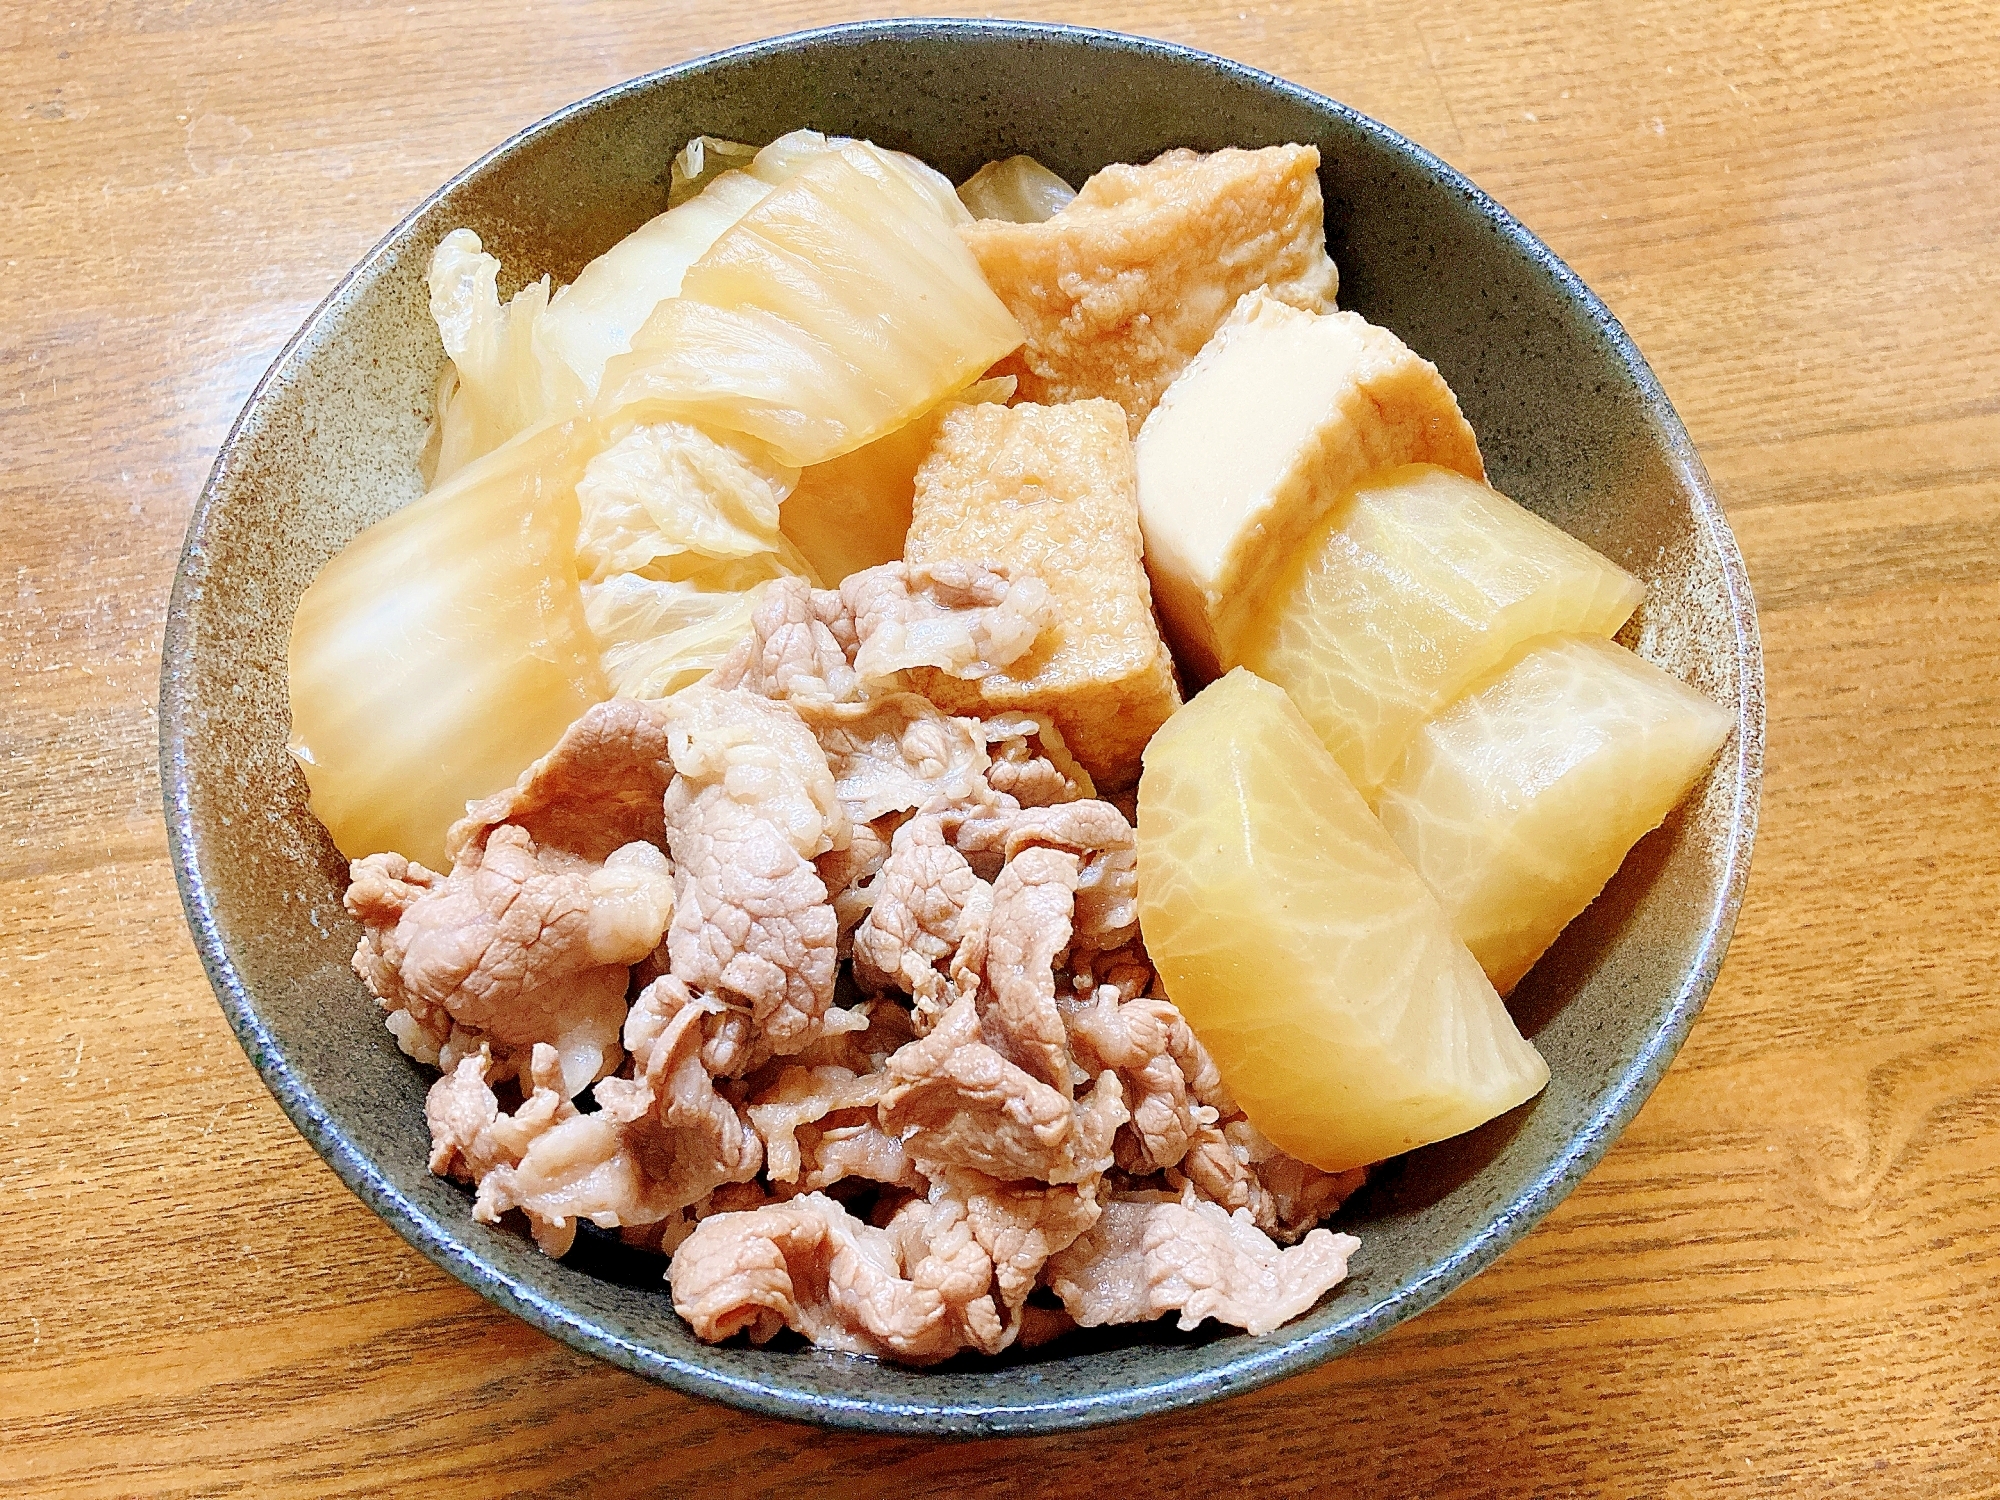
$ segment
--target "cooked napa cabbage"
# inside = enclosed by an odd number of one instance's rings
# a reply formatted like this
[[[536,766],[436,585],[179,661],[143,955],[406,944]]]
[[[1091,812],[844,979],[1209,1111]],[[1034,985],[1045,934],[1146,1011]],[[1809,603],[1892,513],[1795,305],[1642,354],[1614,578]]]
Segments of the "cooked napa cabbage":
[[[810,130],[795,130],[760,148],[708,135],[694,139],[675,157],[670,176],[670,206],[690,199],[732,171],[740,171],[771,186],[781,185],[802,169],[857,142],[851,137],[832,137]],[[932,200],[951,223],[966,223],[974,217],[958,199],[948,179],[917,157],[865,144],[878,153],[886,165],[904,175],[914,188]]]
[[[588,396],[596,396],[606,362],[630,349],[632,338],[659,302],[678,293],[687,270],[724,232],[774,188],[846,143],[812,131],[795,131],[761,148],[701,136],[675,158],[667,213],[657,216],[587,265],[572,283],[554,294],[541,321],[541,348],[567,364]],[[949,183],[921,162],[898,153],[884,153],[896,167],[933,197],[949,196]]]
[[[897,429],[978,375],[1021,342],[1021,328],[988,286],[955,229],[966,213],[934,173],[919,174],[867,142],[851,142],[805,166],[751,209],[688,269],[679,295],[661,303],[633,341],[633,350],[607,367],[599,403],[608,409],[643,405],[650,412],[760,439],[785,463],[800,466],[827,461]]]
[[[599,425],[582,418],[543,427],[479,460],[407,508],[368,529],[323,568],[302,599],[293,622],[288,661],[292,729],[289,747],[306,775],[312,809],[350,859],[391,849],[441,868],[446,830],[473,800],[510,785],[586,708],[610,696],[577,584],[573,546],[579,522],[575,488],[591,455],[604,445]]]
[[[504,786],[586,708],[613,693],[668,694],[711,669],[747,631],[759,585],[792,574],[820,582],[820,572],[778,524],[802,462],[834,458],[907,424],[1018,344],[1021,333],[955,235],[968,216],[944,179],[919,162],[868,146],[797,131],[748,157],[705,142],[689,179],[700,189],[618,244],[552,297],[546,277],[501,302],[499,263],[469,229],[446,236],[430,265],[431,304],[450,363],[441,381],[431,494],[365,533],[324,569],[300,604],[291,640],[292,749],[306,773],[314,809],[350,857],[392,848],[434,864],[466,802]],[[608,360],[619,377],[611,400],[597,398]],[[873,525],[874,509],[850,515],[849,525]]]
[[[647,222],[583,268],[574,281],[554,294],[541,321],[539,351],[567,367],[586,399],[595,396],[607,361],[627,351],[633,336],[660,301],[677,293],[687,268],[732,224],[770,191],[770,185],[740,172],[719,177],[700,196]]]
[[[676,692],[712,670],[749,631],[758,595],[756,584],[742,588],[730,586],[743,580],[740,569],[714,569],[685,581],[661,580],[627,572],[581,587],[587,620],[601,647],[600,663],[614,692],[624,697],[657,698]]]
[[[677,293],[686,270],[723,232],[787,176],[836,148],[821,135],[801,131],[759,150],[727,144],[729,162],[756,167],[756,174],[723,169],[724,152],[709,153],[716,167],[685,193],[670,194],[670,207],[587,264],[572,283],[552,294],[546,275],[502,304],[497,293],[501,266],[469,228],[448,234],[434,253],[429,274],[431,310],[451,364],[441,386],[433,445],[436,481],[534,424],[577,411],[595,397],[606,362],[629,349],[632,336],[660,301]]]
[[[589,461],[577,488],[581,516],[577,547],[578,568],[584,578],[599,581],[616,573],[646,571],[657,562],[684,554],[713,559],[745,558],[780,551],[779,507],[798,481],[798,471],[763,461],[745,445],[725,443],[688,424],[672,422],[637,426]]]
[[[740,172],[724,174],[699,196],[640,227],[584,268],[573,283],[550,296],[547,277],[522,289],[504,306],[497,298],[498,263],[471,230],[458,229],[441,241],[430,268],[431,309],[450,362],[441,385],[435,434],[434,482],[442,482],[459,468],[536,424],[579,411],[595,396],[607,361],[628,350],[632,336],[662,299],[676,295],[686,270],[734,222],[772,190],[770,184]]]
[[[827,137],[811,131],[796,131],[777,139],[759,151],[749,171],[776,187],[826,156],[857,146],[864,147],[872,159],[883,169],[902,178],[911,189],[931,203],[948,224],[972,223],[972,216],[959,199],[949,179],[914,155],[881,148],[870,142],[841,137]]]
[[[1062,178],[1028,155],[1018,155],[999,161],[989,162],[957,189],[957,196],[974,218],[1019,223],[1044,223],[1074,200],[1077,192]]]
[[[552,293],[546,276],[502,304],[497,293],[501,266],[469,228],[452,232],[435,251],[429,275],[432,312],[451,363],[441,386],[431,459],[437,481],[534,424],[578,411],[596,397],[607,362],[629,350],[633,337],[659,303],[678,294],[688,268],[752,207],[798,172],[853,143],[799,130],[759,148],[701,136],[674,160],[669,211],[653,218],[584,267],[572,283]],[[882,161],[953,222],[970,221],[946,179],[913,157],[881,151]]]
[[[795,574],[819,581],[811,564],[779,530],[779,509],[799,473],[775,464],[752,443],[721,441],[685,423],[635,426],[590,460],[577,486],[580,514],[577,553],[587,618],[600,647],[602,666],[616,693],[652,698],[676,691],[712,668],[749,629],[752,591],[771,579]]]
[[[527,285],[503,306],[498,299],[499,260],[485,252],[477,234],[461,228],[446,236],[434,253],[428,275],[430,308],[451,367],[440,389],[435,480],[441,483],[464,465],[555,413],[580,408],[585,392],[567,365],[544,356],[540,329],[549,304],[549,278]]]
[[[675,157],[670,169],[669,208],[677,207],[697,196],[722,175],[732,171],[747,172],[760,152],[758,148],[748,144],[711,136],[698,136],[688,142]]]

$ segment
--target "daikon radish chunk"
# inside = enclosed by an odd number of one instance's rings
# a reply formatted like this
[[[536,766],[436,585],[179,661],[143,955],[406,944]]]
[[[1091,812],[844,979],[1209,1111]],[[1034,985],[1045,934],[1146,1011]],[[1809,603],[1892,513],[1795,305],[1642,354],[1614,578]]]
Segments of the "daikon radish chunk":
[[[1439,897],[1456,930],[1501,992],[1507,994],[1567,924],[1595,898],[1635,844],[1682,800],[1731,731],[1730,714],[1676,678],[1609,641],[1570,635],[1537,642],[1488,685],[1450,707],[1422,729],[1382,793],[1381,823]]]
[[[1638,580],[1581,542],[1484,484],[1438,466],[1412,465],[1372,476],[1309,531],[1254,607],[1226,665],[1242,665],[1284,688],[1358,787],[1371,801],[1423,723],[1492,674],[1522,642],[1547,634],[1613,635],[1644,597]]]
[[[1281,690],[1238,668],[1186,703],[1146,746],[1137,802],[1140,919],[1146,948],[1170,997],[1211,1055],[1229,1091],[1259,1130],[1284,1150],[1330,1172],[1363,1165],[1473,1128],[1535,1096],[1550,1076],[1545,1062],[1526,1041],[1433,895]]]

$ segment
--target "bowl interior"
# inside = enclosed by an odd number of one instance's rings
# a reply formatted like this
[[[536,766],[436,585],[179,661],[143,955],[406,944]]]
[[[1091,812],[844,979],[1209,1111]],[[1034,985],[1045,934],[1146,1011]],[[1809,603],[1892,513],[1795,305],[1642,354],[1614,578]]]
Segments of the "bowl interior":
[[[1740,562],[1679,421],[1610,314],[1531,235],[1435,159],[1341,106],[1253,71],[1160,43],[1051,26],[876,22],[758,44],[632,82],[563,112],[508,143],[435,195],[351,273],[268,374],[230,437],[194,518],[171,613],[163,675],[163,776],[178,871],[198,946],[245,1047],[288,1112],[352,1188],[447,1270],[562,1339],[683,1389],[781,1415],[884,1430],[959,1433],[1049,1430],[1137,1415],[1241,1390],[1316,1363],[1423,1309],[1490,1260],[1575,1184],[1637,1107],[1677,1047],[1712,980],[1739,900],[1752,836],[1762,728],[1756,629]],[[425,1171],[424,1074],[397,1051],[347,963],[357,934],[341,907],[345,865],[305,806],[303,782],[286,755],[286,642],[295,603],[319,567],[361,529],[412,499],[440,358],[423,277],[432,247],[454,226],[474,227],[517,282],[548,271],[559,280],[665,206],[671,155],[699,132],[759,141],[808,125],[917,153],[958,180],[990,158],[1027,151],[1076,182],[1109,161],[1142,161],[1171,146],[1317,144],[1343,305],[1391,328],[1442,369],[1479,434],[1495,483],[1647,580],[1650,595],[1625,640],[1738,713],[1738,732],[1692,801],[1651,838],[1517,991],[1512,1008],[1554,1072],[1545,1095],[1470,1136],[1421,1151],[1383,1170],[1338,1220],[1363,1238],[1352,1277],[1307,1317],[1263,1338],[1132,1329],[990,1364],[916,1372],[811,1350],[705,1347],[674,1316],[658,1268],[599,1243],[552,1263],[520,1236],[473,1223],[467,1193]]]

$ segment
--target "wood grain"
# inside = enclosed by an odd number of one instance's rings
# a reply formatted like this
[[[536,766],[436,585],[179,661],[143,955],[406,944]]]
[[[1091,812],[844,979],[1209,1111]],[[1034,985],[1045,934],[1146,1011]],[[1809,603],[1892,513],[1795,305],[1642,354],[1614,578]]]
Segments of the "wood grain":
[[[32,1495],[449,1493],[1190,1494],[2000,1494],[2000,629],[2000,33],[1989,2],[1538,0],[1077,3],[1059,15],[1198,43],[1342,98],[1432,147],[1514,209],[1604,295],[1652,360],[1719,483],[1761,599],[1770,684],[1769,774],[1752,890],[1723,976],[1679,1063],[1606,1162],[1540,1230],[1438,1309],[1317,1374],[1192,1415],[1064,1440],[954,1446],[830,1436],[689,1401],[568,1353],[446,1279],[350,1198],[278,1112],[228,1033],[191,949],[164,854],[153,708],[164,605],[189,507],[227,423],[284,338],[345,269],[429,188],[520,125],[605,84],[724,44],[869,12],[836,3],[411,5],[11,4],[1,13],[0,552],[13,585],[0,626],[0,972],[6,1101],[0,1128],[0,1489]]]

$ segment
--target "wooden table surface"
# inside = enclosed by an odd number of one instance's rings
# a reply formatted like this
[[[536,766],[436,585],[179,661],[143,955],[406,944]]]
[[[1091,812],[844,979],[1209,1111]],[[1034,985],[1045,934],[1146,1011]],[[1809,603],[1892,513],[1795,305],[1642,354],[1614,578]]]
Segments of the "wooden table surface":
[[[42,1495],[282,1493],[1131,1494],[1971,1494],[2000,1492],[2000,414],[2000,31],[1990,1],[1306,0],[1288,4],[1109,3],[1011,10],[1161,34],[1274,70],[1371,113],[1441,154],[1514,210],[1603,295],[1647,354],[1706,458],[1748,559],[1769,656],[1769,766],[1751,890],[1723,976],[1678,1063],[1602,1167],[1522,1245],[1435,1310],[1316,1374],[1189,1415],[1056,1440],[951,1446],[830,1435],[694,1402],[578,1357],[490,1307],[407,1246],[350,1196],[278,1111],[226,1028],[192,949],[168,865],[156,773],[156,679],[164,610],[188,512],[226,426],[281,343],[342,272],[431,187],[518,127],[605,84],[733,42],[869,12],[847,4],[744,0],[737,4],[9,3],[1,13],[0,554],[13,587],[0,620],[0,993],[6,1037],[0,1152],[0,1491]]]

